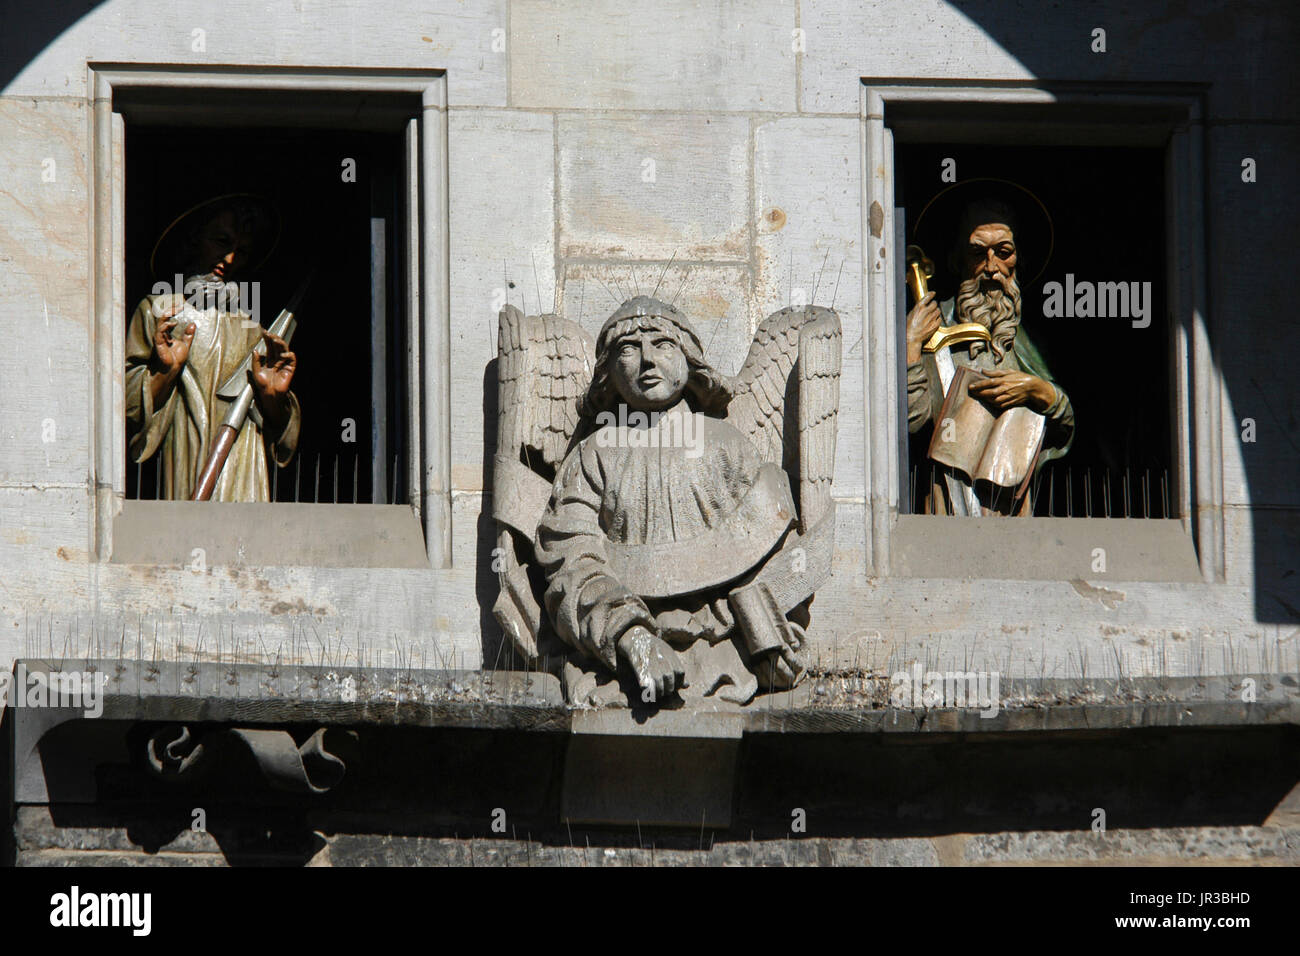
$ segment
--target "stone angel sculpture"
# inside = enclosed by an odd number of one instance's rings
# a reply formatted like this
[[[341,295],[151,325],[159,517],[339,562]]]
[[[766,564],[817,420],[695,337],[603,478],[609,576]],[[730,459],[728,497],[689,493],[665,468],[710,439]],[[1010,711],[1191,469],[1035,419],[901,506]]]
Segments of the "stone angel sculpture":
[[[843,333],[835,311],[823,307],[784,308],[761,322],[739,375],[726,377],[707,363],[699,338],[680,309],[651,297],[638,296],[620,305],[594,340],[577,324],[553,315],[527,317],[510,305],[499,314],[499,443],[494,463],[493,514],[499,529],[493,564],[502,585],[493,614],[526,662],[560,661],[571,704],[675,703],[713,696],[744,705],[758,692],[791,688],[801,679],[813,591],[830,576],[834,520],[832,493]]]

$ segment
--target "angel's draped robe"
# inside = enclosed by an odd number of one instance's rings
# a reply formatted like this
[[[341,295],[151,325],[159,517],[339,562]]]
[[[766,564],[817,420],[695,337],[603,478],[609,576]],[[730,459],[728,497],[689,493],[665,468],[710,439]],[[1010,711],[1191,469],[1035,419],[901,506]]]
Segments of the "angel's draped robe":
[[[261,330],[244,311],[187,308],[173,316],[177,323],[172,335],[179,336],[190,322],[197,326],[186,363],[160,408],[154,408],[150,385],[152,374],[149,367],[156,327],[167,319],[159,318],[178,295],[149,295],[138,306],[129,322],[126,349],[125,399],[131,461],[141,462],[158,453],[163,499],[189,500],[230,403],[217,395],[217,389],[239,367],[261,337]],[[239,433],[210,499],[223,502],[259,502],[269,500],[268,468],[262,427],[251,414]],[[290,392],[291,418],[280,435],[272,437],[272,455],[281,467],[288,464],[297,446],[301,416],[297,398]]]
[[[712,645],[730,636],[736,624],[726,594],[775,549],[792,524],[794,508],[786,475],[776,464],[764,463],[750,441],[729,423],[693,411],[682,400],[645,432],[658,432],[658,447],[640,447],[656,439],[625,425],[604,427],[580,442],[563,461],[536,536],[536,552],[549,580],[544,602],[561,639],[616,670],[615,642],[632,626],[644,625],[680,650],[703,638]]]

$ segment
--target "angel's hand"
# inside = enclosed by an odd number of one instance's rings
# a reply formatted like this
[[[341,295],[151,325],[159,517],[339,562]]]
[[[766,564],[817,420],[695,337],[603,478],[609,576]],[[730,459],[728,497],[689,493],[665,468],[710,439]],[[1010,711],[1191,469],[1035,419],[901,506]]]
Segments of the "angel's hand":
[[[633,626],[617,642],[616,649],[618,657],[632,672],[642,692],[642,699],[647,702],[654,702],[663,699],[676,690],[686,686],[684,668],[679,656],[668,644],[642,626]]]

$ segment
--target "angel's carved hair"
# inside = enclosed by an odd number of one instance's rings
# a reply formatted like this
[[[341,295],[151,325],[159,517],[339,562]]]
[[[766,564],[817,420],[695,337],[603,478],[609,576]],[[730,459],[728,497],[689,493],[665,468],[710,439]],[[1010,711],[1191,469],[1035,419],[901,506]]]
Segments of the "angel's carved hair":
[[[671,334],[682,350],[689,369],[684,393],[692,409],[705,414],[720,415],[734,396],[727,379],[706,362],[698,338],[690,328],[671,316],[635,315],[606,326],[599,338],[594,372],[582,409],[583,417],[593,421],[601,412],[614,410],[620,398],[611,377],[611,365],[617,352],[616,345],[626,335],[644,330],[665,331]]]

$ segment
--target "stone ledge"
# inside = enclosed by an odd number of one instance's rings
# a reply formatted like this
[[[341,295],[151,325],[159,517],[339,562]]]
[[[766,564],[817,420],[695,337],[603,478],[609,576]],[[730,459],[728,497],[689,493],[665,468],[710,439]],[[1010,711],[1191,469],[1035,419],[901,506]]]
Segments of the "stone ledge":
[[[148,854],[141,851],[133,852],[67,850],[19,851],[14,865],[21,867],[124,867],[224,866],[228,863],[220,853],[168,853]]]
[[[55,822],[48,806],[17,806],[15,815],[14,832],[16,848],[20,854],[42,851],[145,853],[140,843],[132,839],[126,828],[108,825],[94,825],[87,821],[85,825],[64,825]],[[160,853],[192,855],[196,854],[221,855],[220,846],[209,833],[185,829],[159,849]]]
[[[592,710],[565,706],[559,682],[552,674],[520,671],[410,670],[295,665],[156,662],[109,660],[19,660],[29,675],[63,672],[96,673],[106,680],[101,719],[110,720],[268,724],[383,725],[571,733],[616,732],[655,736],[655,719],[662,719],[666,736],[716,736],[714,725],[690,728],[701,721],[740,726],[744,734],[788,733],[983,734],[1121,730],[1131,728],[1192,728],[1300,725],[1300,681],[1288,673],[1179,678],[1085,679],[1016,679],[999,688],[997,712],[985,717],[976,703],[965,707],[891,707],[888,676],[842,672],[814,674],[793,692],[761,696],[748,707],[694,711]],[[14,718],[39,714],[45,728],[83,716],[80,708],[14,706],[14,693],[7,695]],[[1254,680],[1255,702],[1242,701],[1245,679]]]
[[[1110,830],[1100,834],[1076,831],[1030,831],[969,835],[964,842],[961,859],[968,864],[997,863],[1134,863],[1148,860],[1175,861],[1181,865],[1202,862],[1220,863],[1232,859],[1293,865],[1300,861],[1300,827],[1207,826],[1144,830]]]
[[[661,846],[648,834],[642,846],[624,843],[571,846],[529,839],[434,838],[343,834],[329,836],[307,866],[533,866],[556,867],[734,866],[957,866],[1078,865],[1105,866],[1160,865],[1296,865],[1300,860],[1300,830],[1259,827],[1210,827],[1106,832],[1043,832],[963,834],[926,838],[842,838],[809,836],[780,839],[711,841],[711,836],[702,837],[701,847]],[[107,850],[21,849],[16,862],[20,866],[225,866],[230,862],[220,853],[153,853],[127,848]]]

